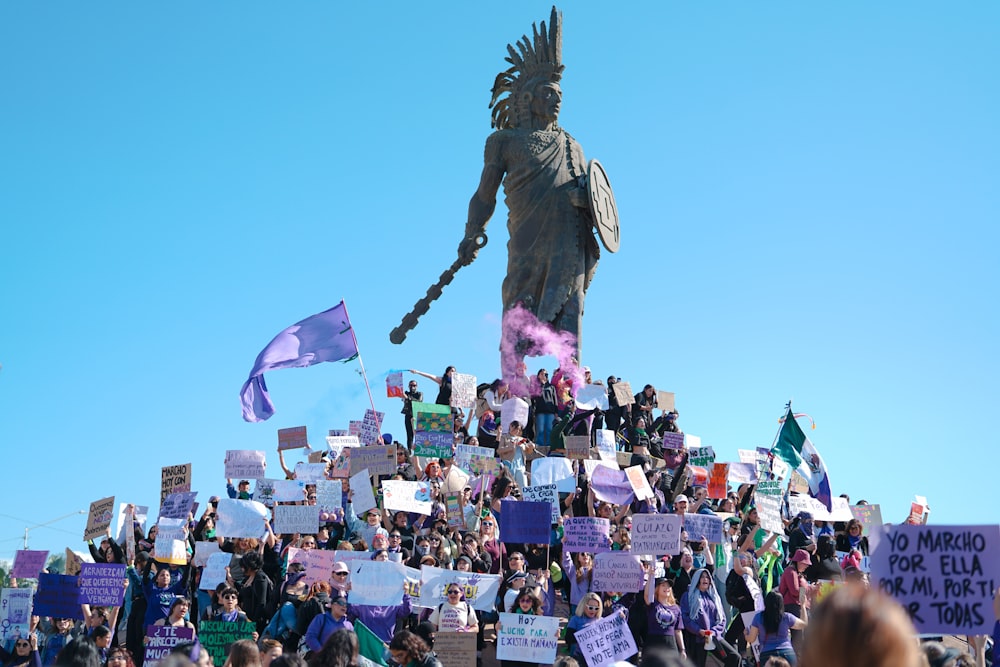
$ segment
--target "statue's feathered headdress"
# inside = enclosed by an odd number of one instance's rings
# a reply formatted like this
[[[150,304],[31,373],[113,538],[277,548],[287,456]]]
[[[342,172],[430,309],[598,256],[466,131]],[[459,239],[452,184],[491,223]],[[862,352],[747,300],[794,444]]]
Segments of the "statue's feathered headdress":
[[[548,28],[542,21],[540,31],[536,24],[532,24],[533,40],[525,34],[517,43],[517,49],[508,43],[507,49],[510,56],[504,59],[513,66],[497,75],[492,91],[492,98],[489,106],[492,110],[492,126],[498,129],[508,129],[526,125],[529,119],[530,109],[523,107],[523,92],[532,92],[526,87],[536,85],[540,79],[558,83],[564,68],[561,62],[561,14],[553,5]],[[497,99],[506,93],[507,97]]]

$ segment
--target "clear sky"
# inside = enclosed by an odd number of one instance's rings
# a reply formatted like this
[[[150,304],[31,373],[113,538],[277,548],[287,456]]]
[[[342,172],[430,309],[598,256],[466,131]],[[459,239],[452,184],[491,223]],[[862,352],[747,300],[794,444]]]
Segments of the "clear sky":
[[[50,521],[106,496],[156,506],[161,466],[192,462],[200,501],[222,491],[225,449],[265,449],[276,471],[276,428],[306,424],[317,447],[328,430],[361,418],[368,401],[356,362],[274,372],[266,377],[278,413],[262,425],[242,422],[237,393],[260,349],[282,328],[346,299],[378,406],[388,413],[387,432],[403,434],[399,400],[384,398],[387,370],[410,367],[438,374],[450,363],[487,381],[498,375],[500,288],[506,261],[505,209],[500,204],[480,259],[460,273],[401,347],[389,344],[388,333],[454,258],[489,131],[489,89],[504,63],[505,47],[550,14],[548,2],[472,3],[32,3],[0,3],[0,326],[0,448],[6,465],[0,512],[0,558],[13,556],[27,525]],[[810,436],[826,459],[834,491],[880,503],[886,520],[903,520],[914,493],[928,496],[934,523],[995,523],[996,440],[991,423],[997,409],[1000,138],[996,3],[629,3],[565,3],[562,125],[605,167],[613,182],[623,224],[622,251],[604,255],[587,299],[583,361],[595,372],[676,392],[681,426],[731,461],[737,449],[771,444],[786,400],[818,422]],[[31,530],[31,548],[82,549],[83,516]]]

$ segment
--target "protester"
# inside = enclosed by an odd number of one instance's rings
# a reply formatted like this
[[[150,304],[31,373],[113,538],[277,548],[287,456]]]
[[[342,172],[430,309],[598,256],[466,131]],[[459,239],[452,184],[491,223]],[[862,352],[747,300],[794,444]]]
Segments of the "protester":
[[[440,662],[422,637],[410,631],[404,630],[395,635],[389,645],[389,651],[394,662],[400,667],[442,667]]]
[[[806,622],[785,610],[782,594],[776,591],[771,591],[766,595],[764,610],[755,615],[752,624],[747,633],[747,639],[751,644],[761,637],[760,662],[765,665],[769,658],[776,656],[786,660],[790,666],[795,667],[797,661],[790,634],[792,630],[803,630],[806,626]]]

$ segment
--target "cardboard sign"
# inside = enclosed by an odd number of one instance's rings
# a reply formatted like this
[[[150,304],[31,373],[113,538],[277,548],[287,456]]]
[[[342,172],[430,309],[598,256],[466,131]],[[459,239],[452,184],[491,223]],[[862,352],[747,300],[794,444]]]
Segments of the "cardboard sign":
[[[441,663],[442,667],[469,667],[476,664],[477,641],[476,633],[456,632],[440,632],[435,634],[434,649],[437,658]]]
[[[552,512],[551,519],[553,524],[557,523],[561,514],[560,509],[559,496],[556,484],[547,484],[549,485],[531,486],[522,489],[523,499],[527,501],[542,502],[546,502],[550,504]]]
[[[3,588],[0,592],[0,637],[4,641],[19,638],[27,638],[29,629],[32,606],[33,590],[29,588]]]
[[[856,505],[850,507],[853,517],[862,523],[862,535],[870,535],[875,526],[882,526],[883,522],[879,504],[868,504],[866,505]]]
[[[590,458],[590,447],[591,441],[589,436],[569,435],[564,437],[564,447],[566,454],[566,458],[573,460],[581,460]]]
[[[600,459],[612,463],[617,467],[617,446],[616,437],[614,431],[604,429],[600,429],[595,432],[596,438],[596,447]]]
[[[598,408],[606,412],[610,407],[606,386],[594,384],[588,384],[580,388],[577,392],[575,399],[576,407],[582,410],[592,410]]]
[[[730,464],[726,463],[714,463],[709,473],[708,486],[708,498],[721,499],[727,497],[729,469]]]
[[[715,460],[715,454],[714,449],[710,446],[703,447],[689,448],[689,465],[707,468],[711,468]]]
[[[161,470],[161,485],[160,502],[162,503],[166,496],[174,492],[189,492],[191,488],[192,463],[187,464],[163,467]]]
[[[15,578],[37,578],[39,574],[45,566],[49,552],[41,550],[17,550],[15,554],[15,558],[11,574]]]
[[[233,480],[248,479],[256,479],[265,477],[266,463],[266,455],[264,451],[248,450],[227,450],[225,458],[225,477]]]
[[[634,396],[629,382],[617,382],[611,386],[617,402],[619,406],[631,405],[635,403]]]
[[[405,398],[403,374],[400,370],[399,372],[390,372],[386,378],[386,398]]]
[[[462,495],[455,493],[444,496],[447,520],[450,528],[458,528],[464,531],[467,527],[464,515],[464,510],[462,502]]]
[[[365,469],[350,477],[349,483],[349,487],[353,494],[352,506],[356,514],[360,516],[360,514],[366,511],[377,507],[377,505],[371,485],[371,478],[368,470]]]
[[[710,544],[721,544],[723,541],[723,522],[720,516],[705,514],[686,513],[684,516],[684,528],[688,535],[688,541],[700,541],[706,538]]]
[[[512,421],[518,421],[522,426],[527,424],[529,412],[529,403],[518,397],[512,397],[502,403],[501,412],[501,425],[504,433],[510,433],[510,425]]]
[[[60,618],[83,619],[82,610],[78,601],[78,577],[75,576],[43,573],[38,575],[39,586],[34,600],[33,611],[34,615]]]
[[[934,634],[983,635],[991,633],[995,622],[992,606],[994,593],[1000,577],[1000,526],[929,526],[894,525],[873,530],[871,561],[872,583],[893,597],[906,609],[919,633]]]
[[[780,534],[784,534],[784,525],[781,519],[781,504],[782,494],[780,481],[759,481],[755,489],[754,496],[755,507],[758,511],[759,522],[762,529]]]
[[[644,581],[644,572],[638,555],[630,552],[612,551],[604,553],[599,553],[594,556],[594,564],[592,572],[591,590],[604,592],[613,591],[625,593],[641,591]]]
[[[507,542],[533,544],[548,544],[551,536],[551,506],[549,502],[515,501],[502,502],[502,510],[500,514],[500,533],[502,541]]]
[[[610,528],[610,520],[598,517],[567,517],[563,522],[564,536],[563,549],[570,553],[589,553],[593,554],[611,551]]]
[[[307,426],[300,426],[277,430],[278,443],[278,451],[284,451],[292,449],[308,448]]]
[[[173,647],[182,642],[191,641],[194,637],[194,628],[149,625],[146,629],[146,638],[144,646],[144,667],[153,667],[168,654]]]
[[[102,536],[108,533],[113,518],[114,500],[114,496],[95,501],[90,504],[88,519],[84,534],[84,541],[88,541]]]
[[[160,508],[159,518],[187,519],[191,512],[198,492],[176,492],[168,495],[163,501]]]
[[[453,416],[450,407],[431,403],[413,402],[411,406],[415,422],[414,431],[454,433],[454,428]]]
[[[383,495],[383,505],[385,509],[413,513],[430,516],[432,509],[432,505],[429,482],[416,482],[392,480],[384,480],[381,484]]]
[[[444,433],[419,431],[414,433],[414,447],[416,456],[435,458],[452,458],[455,438],[454,434],[446,432]]]
[[[124,598],[124,586],[126,575],[126,566],[122,564],[92,563],[83,563],[81,567],[81,572],[79,576],[79,603],[84,604],[111,607],[121,606]]]
[[[499,627],[496,639],[496,656],[498,660],[516,661],[540,664],[552,664],[555,660],[559,637],[559,618],[511,613],[499,613]]]
[[[421,601],[424,606],[434,608],[446,601],[446,592],[448,584],[457,584],[462,588],[467,602],[475,609],[481,611],[493,611],[501,580],[501,575],[492,575],[437,568],[425,565],[421,569]]]
[[[350,563],[350,573],[351,589],[348,595],[348,602],[352,605],[363,605],[392,606],[402,604],[405,585],[406,573],[404,566],[396,563],[365,560],[357,560]]]
[[[385,413],[381,412],[377,412],[367,408],[361,424],[361,429],[358,435],[360,440],[363,445],[372,445],[379,441],[381,430],[381,426],[384,422]]]
[[[656,497],[649,484],[642,467],[637,465],[626,468],[624,471],[637,499],[642,500],[650,499]]]
[[[262,504],[256,501],[221,498],[218,503],[216,511],[216,535],[220,537],[239,538],[261,538],[265,531],[263,522],[268,515],[268,509]]]
[[[679,554],[681,549],[681,516],[674,514],[634,514],[632,520],[631,536],[632,540],[632,553],[656,556]]]
[[[274,509],[274,533],[279,534],[315,534],[318,530],[320,509],[318,505],[277,505]]]
[[[455,451],[454,465],[471,474],[475,475],[494,474],[500,464],[496,458],[495,451],[489,448],[466,445],[456,445]]]
[[[624,661],[638,652],[635,642],[624,613],[616,613],[578,630],[575,637],[589,667],[607,667],[614,663]]]
[[[669,392],[661,390],[656,390],[657,400],[657,407],[666,412],[672,412],[676,410],[675,403],[675,396],[674,392]]]
[[[238,622],[212,621],[200,621],[198,631],[198,640],[204,650],[208,651],[215,665],[223,665],[226,661],[228,648],[237,641],[245,639],[252,639],[257,627],[252,621]]]
[[[371,445],[347,450],[350,456],[350,468],[352,476],[365,469],[372,475],[394,475],[397,469],[396,460],[396,445],[382,446]]]
[[[476,392],[477,380],[476,376],[472,375],[455,372],[452,376],[452,390],[450,403],[452,407],[470,409],[475,406],[476,400]]]

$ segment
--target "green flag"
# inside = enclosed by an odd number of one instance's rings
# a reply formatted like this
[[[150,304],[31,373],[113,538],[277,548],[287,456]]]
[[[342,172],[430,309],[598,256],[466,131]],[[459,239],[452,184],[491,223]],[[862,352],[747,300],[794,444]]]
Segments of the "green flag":
[[[790,409],[786,413],[777,441],[772,450],[773,454],[788,464],[793,470],[798,468],[802,462],[802,451],[806,436],[797,423]]]
[[[353,624],[358,640],[360,655],[379,665],[387,667],[387,662],[385,661],[384,654],[387,647],[384,642],[362,623],[356,620]]]

